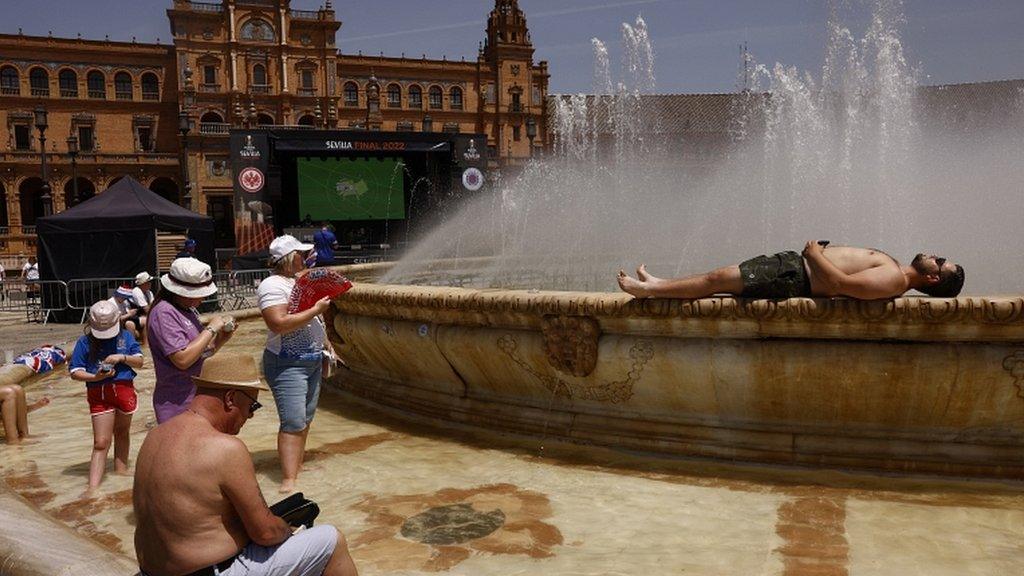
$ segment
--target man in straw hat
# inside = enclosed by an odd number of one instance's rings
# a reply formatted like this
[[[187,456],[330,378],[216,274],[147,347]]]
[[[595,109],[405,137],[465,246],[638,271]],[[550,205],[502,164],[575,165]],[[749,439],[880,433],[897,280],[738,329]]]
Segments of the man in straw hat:
[[[200,375],[193,377],[197,392],[187,411],[152,429],[143,443],[137,459],[133,499],[136,522],[135,547],[142,574],[150,576],[295,574],[335,576],[357,574],[344,537],[333,526],[323,525],[293,533],[289,525],[270,511],[257,484],[254,466],[245,444],[235,436],[261,406],[257,399],[260,391],[269,390],[260,382],[254,358],[250,354],[222,353],[205,361]]]

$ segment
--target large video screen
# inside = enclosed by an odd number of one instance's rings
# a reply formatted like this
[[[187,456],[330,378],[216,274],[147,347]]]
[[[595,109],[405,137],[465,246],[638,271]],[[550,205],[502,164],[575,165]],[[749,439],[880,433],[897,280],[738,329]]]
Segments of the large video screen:
[[[309,215],[316,220],[376,220],[405,218],[404,195],[404,165],[401,160],[392,158],[379,159],[375,158],[298,158],[297,162],[299,205],[299,216]]]

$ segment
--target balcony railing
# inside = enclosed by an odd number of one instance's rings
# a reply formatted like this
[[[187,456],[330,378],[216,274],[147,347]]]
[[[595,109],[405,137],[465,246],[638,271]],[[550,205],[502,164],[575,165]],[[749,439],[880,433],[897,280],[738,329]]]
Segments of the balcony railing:
[[[524,107],[523,107],[522,103],[510,103],[507,111],[514,113],[520,113],[524,111]]]
[[[231,123],[205,122],[200,122],[200,133],[204,135],[221,136],[227,136],[231,128]]]
[[[131,91],[116,91],[116,100],[133,100],[133,95]]]
[[[21,228],[21,234],[26,235],[36,235],[36,226],[32,225],[28,226],[23,225]]]
[[[293,9],[289,10],[289,14],[292,19],[314,20],[318,19],[318,11],[306,10],[301,10]]]
[[[251,93],[256,94],[268,94],[270,91],[270,85],[251,85],[250,88]]]
[[[10,234],[9,227],[7,226],[0,226],[0,236],[7,236]]]
[[[224,11],[223,5],[218,3],[188,2],[188,7],[193,10],[202,12],[221,13]]]
[[[60,94],[61,98],[78,98],[78,92],[77,88],[73,89],[61,89]]]
[[[316,96],[317,91],[316,88],[301,88],[301,86],[298,90],[298,96]]]
[[[199,92],[210,93],[215,93],[220,91],[220,84],[208,84],[204,83],[199,85]]]
[[[157,101],[161,98],[159,92],[142,92],[142,99],[145,101]]]
[[[88,97],[91,99],[106,99],[106,94],[105,90],[97,90],[90,89],[88,92]]]
[[[358,99],[347,99],[347,97],[344,101],[344,106],[347,107],[358,107],[359,104]]]
[[[13,95],[17,96],[20,95],[20,86],[4,86],[0,88],[0,94],[5,95]]]
[[[47,97],[50,95],[50,91],[48,87],[31,87],[31,96]]]

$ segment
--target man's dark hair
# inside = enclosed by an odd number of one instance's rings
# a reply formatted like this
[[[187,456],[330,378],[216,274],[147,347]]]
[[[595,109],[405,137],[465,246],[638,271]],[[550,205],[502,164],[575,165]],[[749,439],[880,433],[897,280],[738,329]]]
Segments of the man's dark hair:
[[[963,287],[965,276],[964,270],[960,265],[956,265],[955,271],[941,274],[939,282],[933,285],[924,286],[918,289],[920,291],[932,297],[941,297],[950,298],[958,296]]]

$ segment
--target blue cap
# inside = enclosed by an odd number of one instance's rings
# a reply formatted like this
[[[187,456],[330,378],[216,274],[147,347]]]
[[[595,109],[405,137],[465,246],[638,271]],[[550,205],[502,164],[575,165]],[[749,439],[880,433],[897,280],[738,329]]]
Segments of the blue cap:
[[[184,247],[186,249],[194,249],[197,245],[197,241],[194,239],[190,239],[185,240]]]

